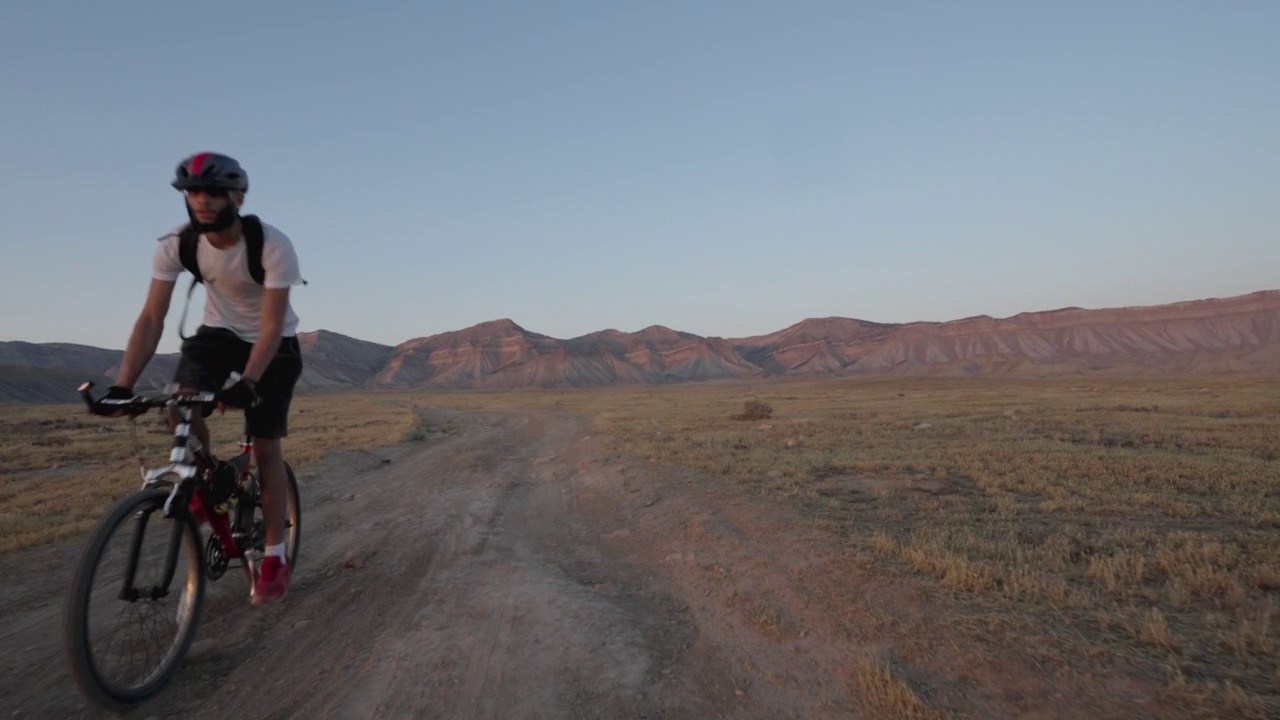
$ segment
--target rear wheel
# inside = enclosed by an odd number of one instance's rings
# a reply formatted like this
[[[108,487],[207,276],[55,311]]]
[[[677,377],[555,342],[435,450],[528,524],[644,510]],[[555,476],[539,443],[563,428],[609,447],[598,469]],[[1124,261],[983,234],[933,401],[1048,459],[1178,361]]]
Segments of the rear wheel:
[[[290,567],[296,566],[301,534],[301,518],[299,489],[295,474],[291,466],[286,461],[285,465],[288,479],[288,507],[286,511],[286,522],[285,535],[287,562]]]
[[[287,505],[285,515],[285,540],[287,564],[291,567],[296,565],[301,535],[301,517],[299,489],[295,474],[291,466],[286,462],[287,479]],[[250,495],[252,499],[251,521],[246,524],[248,539],[244,546],[260,553],[265,552],[265,525],[263,511],[261,504],[261,491],[259,481],[256,475],[250,475]]]
[[[63,620],[64,646],[74,681],[88,698],[104,708],[119,709],[140,703],[155,694],[169,681],[195,636],[204,589],[200,537],[184,506],[177,509],[175,517],[165,517],[163,507],[169,491],[153,489],[136,492],[116,504],[100,521],[82,549],[64,607]]]

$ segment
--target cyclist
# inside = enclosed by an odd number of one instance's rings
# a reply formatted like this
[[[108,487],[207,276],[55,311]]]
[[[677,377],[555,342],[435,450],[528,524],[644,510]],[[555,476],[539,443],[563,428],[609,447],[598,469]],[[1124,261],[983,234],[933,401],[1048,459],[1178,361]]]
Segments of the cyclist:
[[[282,449],[293,390],[303,368],[296,332],[299,321],[290,304],[290,287],[302,282],[297,256],[289,238],[277,229],[262,222],[261,264],[264,274],[261,284],[250,275],[240,210],[248,188],[248,176],[237,161],[223,154],[199,153],[182,160],[171,185],[183,193],[191,230],[199,233],[195,253],[207,294],[203,321],[195,334],[184,340],[174,382],[183,391],[216,392],[220,406],[245,410],[245,433],[254,436],[253,454],[260,473],[267,549],[250,595],[252,604],[263,605],[285,596],[292,573],[285,560],[285,516],[287,508],[287,477]],[[110,389],[106,399],[128,399],[134,396],[133,386],[158,347],[175,284],[183,269],[180,247],[181,226],[160,239],[153,256],[151,282],[145,304],[133,328],[115,383]],[[198,412],[191,427],[202,443],[210,448],[208,428]]]

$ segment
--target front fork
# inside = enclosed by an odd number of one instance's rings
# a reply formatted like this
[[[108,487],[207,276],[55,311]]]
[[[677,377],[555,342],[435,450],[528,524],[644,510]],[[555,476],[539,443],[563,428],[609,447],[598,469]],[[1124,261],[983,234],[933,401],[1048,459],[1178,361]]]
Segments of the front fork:
[[[143,541],[155,509],[149,509],[137,514],[122,586],[118,595],[120,599],[132,602],[141,599],[157,600],[167,596],[175,574],[183,536],[185,518],[175,516],[171,511],[174,500],[182,490],[184,483],[177,483],[162,509],[163,516],[172,520],[169,540],[162,574],[158,583],[150,588],[140,588],[135,585],[137,572]]]

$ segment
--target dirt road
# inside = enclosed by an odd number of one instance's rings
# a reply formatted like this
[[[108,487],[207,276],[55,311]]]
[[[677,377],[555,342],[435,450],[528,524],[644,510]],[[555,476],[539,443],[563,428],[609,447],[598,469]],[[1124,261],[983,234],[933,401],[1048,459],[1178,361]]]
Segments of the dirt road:
[[[301,557],[289,598],[264,610],[249,607],[243,576],[232,572],[210,587],[196,644],[170,687],[129,716],[144,718],[784,718],[932,716],[935,709],[977,717],[1176,717],[1149,704],[1150,697],[1135,678],[1096,677],[1072,668],[1039,668],[1019,649],[985,645],[978,628],[969,636],[931,636],[931,611],[905,586],[884,583],[850,584],[848,575],[860,573],[808,524],[776,508],[720,494],[687,478],[663,475],[640,463],[604,455],[579,418],[543,413],[461,413],[424,409],[428,425],[441,429],[424,440],[372,453],[340,453],[302,476],[303,526]],[[1,557],[0,714],[23,718],[101,717],[74,690],[60,653],[58,615],[78,544],[72,543]],[[867,657],[918,658],[903,674],[930,707],[896,698],[893,682],[868,673]]]

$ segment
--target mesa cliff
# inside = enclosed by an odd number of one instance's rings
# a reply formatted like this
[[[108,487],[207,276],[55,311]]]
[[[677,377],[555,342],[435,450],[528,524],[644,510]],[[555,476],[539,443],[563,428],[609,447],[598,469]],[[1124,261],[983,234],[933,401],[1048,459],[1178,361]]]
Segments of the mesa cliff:
[[[1084,374],[1135,374],[1280,373],[1280,291],[1268,290],[1230,298],[1213,298],[1155,306],[1096,309],[1069,308],[997,318],[983,315],[946,322],[880,323],[841,317],[812,318],[767,335],[733,339],[700,336],[654,325],[632,333],[609,329],[565,340],[529,331],[507,318],[387,346],[324,330],[299,334],[305,366],[300,392],[353,387],[388,388],[464,388],[579,387],[749,378],[842,376],[878,374],[958,376],[993,375],[1036,376]],[[76,399],[68,380],[80,375],[109,384],[123,352],[63,343],[0,342],[0,402],[41,402]],[[176,355],[159,355],[153,360],[140,384],[159,388],[176,366]]]

